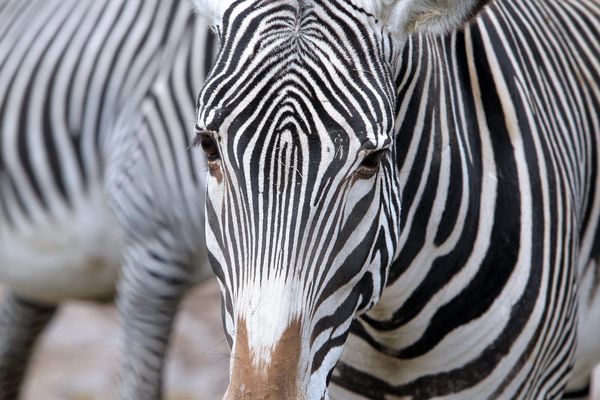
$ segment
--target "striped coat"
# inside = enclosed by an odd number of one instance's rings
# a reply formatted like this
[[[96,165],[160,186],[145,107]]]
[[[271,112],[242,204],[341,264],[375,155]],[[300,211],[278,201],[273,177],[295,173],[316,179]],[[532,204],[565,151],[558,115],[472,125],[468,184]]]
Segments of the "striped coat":
[[[15,398],[35,338],[51,318],[59,304],[68,299],[112,300],[119,275],[123,275],[119,299],[124,334],[120,397],[125,399],[160,398],[163,357],[178,301],[191,283],[208,275],[203,242],[204,157],[187,151],[193,125],[195,92],[201,84],[212,59],[207,23],[194,15],[189,4],[176,0],[1,0],[0,5],[0,201],[0,284],[10,289],[0,313],[0,400]]]
[[[197,140],[209,158],[206,234],[210,260],[222,287],[225,326],[232,346],[231,380],[225,399],[254,398],[483,399],[559,399],[566,388],[577,392],[587,386],[591,366],[600,359],[597,333],[600,326],[599,266],[600,250],[600,123],[600,3],[596,0],[469,1],[247,0],[232,2],[197,0],[199,8],[212,18],[223,43],[218,59],[199,97]]]

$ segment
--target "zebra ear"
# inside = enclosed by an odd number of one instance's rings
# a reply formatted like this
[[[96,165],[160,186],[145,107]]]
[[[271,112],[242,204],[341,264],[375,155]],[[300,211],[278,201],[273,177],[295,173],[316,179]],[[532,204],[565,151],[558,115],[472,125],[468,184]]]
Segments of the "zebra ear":
[[[374,13],[388,28],[392,33],[416,33],[443,34],[460,27],[484,5],[489,0],[374,0],[365,0],[375,6]]]
[[[220,26],[222,18],[225,11],[233,2],[235,0],[190,0],[194,7],[198,12],[202,16],[209,20],[210,24],[214,26]]]

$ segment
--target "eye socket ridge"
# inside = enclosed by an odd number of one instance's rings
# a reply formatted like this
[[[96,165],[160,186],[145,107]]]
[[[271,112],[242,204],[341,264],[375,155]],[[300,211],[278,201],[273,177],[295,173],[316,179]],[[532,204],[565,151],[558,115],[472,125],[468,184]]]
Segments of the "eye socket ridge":
[[[207,157],[208,161],[217,161],[220,157],[219,148],[214,136],[215,134],[210,131],[196,127],[196,135],[193,141],[193,147],[200,147],[205,153]]]

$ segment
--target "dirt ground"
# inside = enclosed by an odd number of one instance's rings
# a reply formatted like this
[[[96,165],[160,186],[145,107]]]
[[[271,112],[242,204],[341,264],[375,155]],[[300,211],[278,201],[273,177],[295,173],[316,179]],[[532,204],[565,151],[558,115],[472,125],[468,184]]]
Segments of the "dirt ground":
[[[114,400],[119,340],[115,307],[108,305],[103,306],[90,303],[73,303],[65,307],[42,340],[36,354],[22,400]],[[217,285],[212,283],[193,290],[185,301],[176,323],[173,347],[168,359],[166,384],[167,400],[219,400],[227,387],[229,350],[222,329]]]
[[[113,306],[105,306],[87,303],[73,303],[64,308],[40,343],[26,387],[23,400],[110,400],[114,398],[114,393],[118,348],[118,329],[116,321],[116,312]],[[218,288],[215,283],[210,283],[192,291],[186,300],[177,320],[173,347],[168,360],[167,371],[167,400],[219,400],[226,389],[229,351],[223,334],[219,312]],[[600,400],[600,387],[597,386],[592,400]],[[596,382],[600,382],[600,370],[598,370]]]

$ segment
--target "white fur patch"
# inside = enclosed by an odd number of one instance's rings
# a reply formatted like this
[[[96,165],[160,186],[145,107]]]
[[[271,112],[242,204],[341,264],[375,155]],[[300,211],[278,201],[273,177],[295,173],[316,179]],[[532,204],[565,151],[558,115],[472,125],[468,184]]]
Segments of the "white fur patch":
[[[238,299],[238,318],[245,320],[248,334],[248,343],[252,356],[254,367],[268,366],[271,361],[271,353],[281,339],[283,334],[293,320],[297,319],[300,313],[300,300],[302,296],[298,291],[299,285],[285,280],[282,275],[264,279],[260,282],[255,282],[244,284],[244,288]]]

